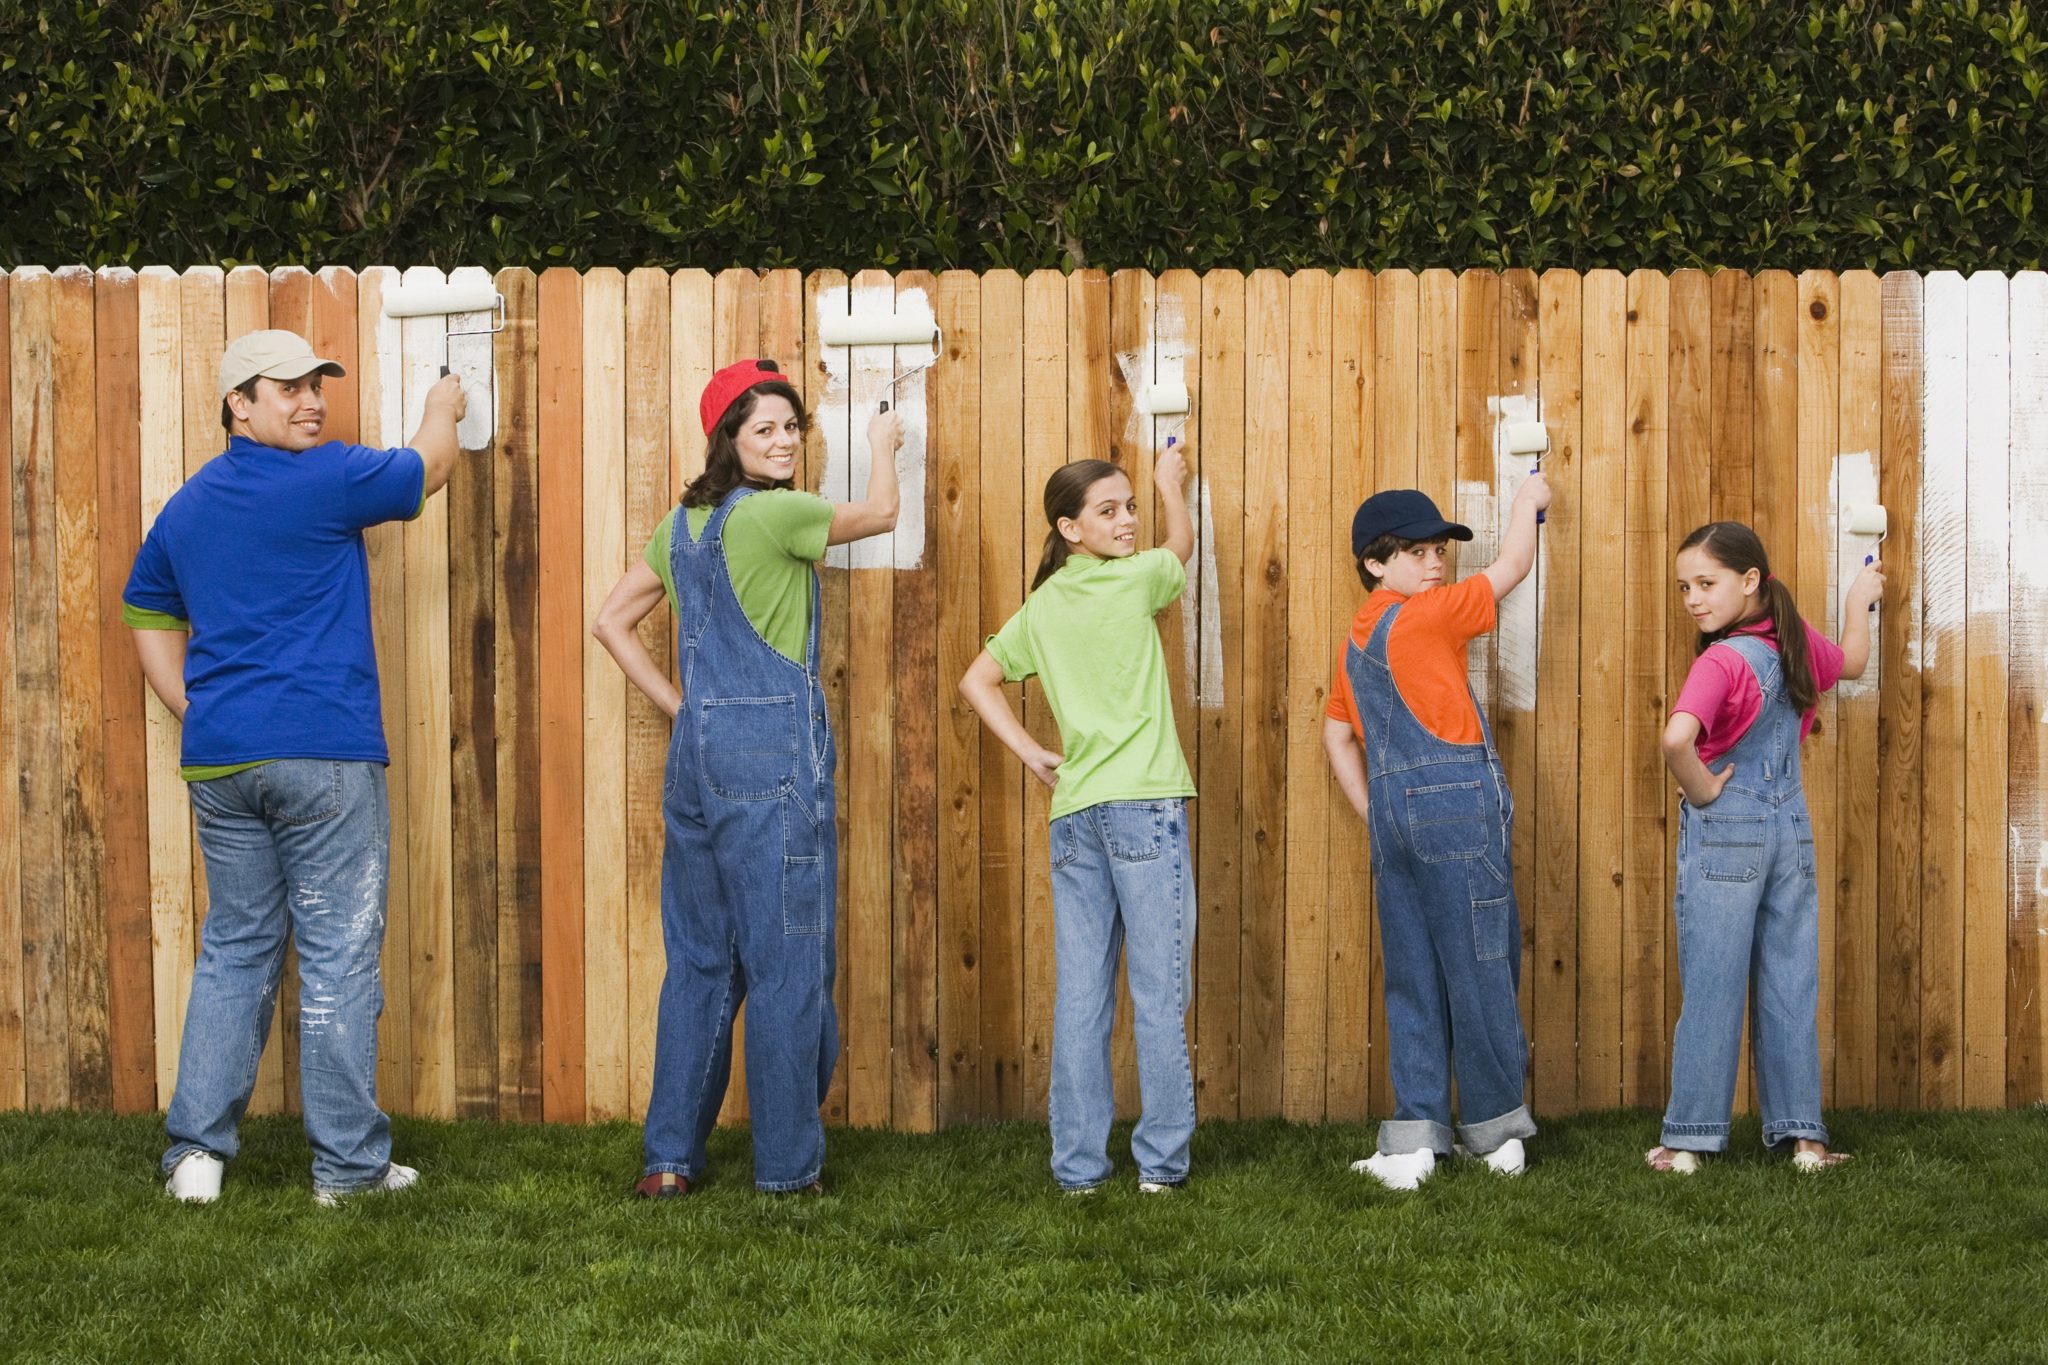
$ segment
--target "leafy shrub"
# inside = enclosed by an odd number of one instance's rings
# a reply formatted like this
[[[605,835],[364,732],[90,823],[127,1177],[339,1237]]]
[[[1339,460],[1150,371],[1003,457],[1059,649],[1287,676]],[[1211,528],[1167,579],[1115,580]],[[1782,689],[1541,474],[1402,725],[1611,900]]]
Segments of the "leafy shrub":
[[[2034,126],[2048,69],[2024,4],[1641,0],[1325,0],[497,0],[483,7],[439,0],[64,4],[0,5],[0,259],[8,262],[523,263],[887,267],[1484,265],[2030,267],[2048,255],[2031,190],[2048,157]]]

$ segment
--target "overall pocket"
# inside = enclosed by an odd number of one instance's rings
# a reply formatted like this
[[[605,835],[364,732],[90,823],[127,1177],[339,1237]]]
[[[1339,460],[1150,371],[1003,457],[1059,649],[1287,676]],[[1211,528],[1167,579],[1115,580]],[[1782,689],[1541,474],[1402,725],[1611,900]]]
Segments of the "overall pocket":
[[[1487,796],[1483,782],[1475,781],[1408,789],[1404,795],[1409,837],[1419,859],[1431,863],[1478,858],[1485,853],[1492,824],[1500,813]]]
[[[829,898],[836,894],[836,886],[827,886],[820,832],[818,827],[787,801],[782,808],[784,831],[781,888],[785,935],[813,935],[825,933],[829,922]]]
[[[1749,882],[1761,875],[1766,838],[1766,819],[1760,816],[1718,816],[1702,811],[1696,813],[1696,841],[1694,850],[1700,875],[1708,881]]]
[[[717,795],[728,800],[749,801],[776,799],[790,792],[797,767],[797,698],[785,696],[770,698],[720,698],[700,703],[698,741],[701,765],[707,785]]]
[[[1467,876],[1476,960],[1484,962],[1505,959],[1511,951],[1511,885],[1505,881],[1490,859],[1480,858],[1470,862]]]

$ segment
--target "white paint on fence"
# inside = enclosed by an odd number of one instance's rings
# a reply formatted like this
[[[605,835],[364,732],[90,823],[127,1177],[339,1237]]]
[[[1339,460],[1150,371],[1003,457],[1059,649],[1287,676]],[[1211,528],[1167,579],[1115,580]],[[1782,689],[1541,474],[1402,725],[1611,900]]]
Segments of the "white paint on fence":
[[[913,374],[888,391],[889,380],[930,357],[927,345],[820,346],[828,381],[814,416],[824,432],[827,466],[819,493],[832,501],[851,501],[865,496],[872,464],[866,426],[883,397],[892,398],[892,410],[898,413],[904,444],[896,456],[900,483],[900,513],[895,532],[827,549],[826,564],[836,567],[916,569],[922,562],[926,535],[925,508],[927,449],[926,373]],[[855,288],[836,286],[820,291],[817,302],[818,317],[849,313],[860,317],[896,315],[924,327],[935,326],[935,314],[924,290],[913,288],[899,292],[887,285]]]
[[[361,276],[362,281],[374,281],[377,289],[361,289],[359,296],[364,303],[376,305],[363,309],[357,326],[369,334],[378,375],[379,408],[363,433],[364,443],[389,448],[404,445],[410,433],[404,429],[405,409],[403,379],[402,330],[400,320],[387,316],[382,306],[382,294],[398,286],[400,273],[389,266],[368,267]]]
[[[1830,469],[1829,503],[1836,509],[1836,537],[1833,581],[1838,631],[1845,635],[1849,624],[1842,600],[1869,557],[1880,553],[1876,535],[1854,533],[1848,529],[1853,509],[1880,502],[1875,458],[1869,451],[1838,453]],[[1871,627],[1871,651],[1866,669],[1861,679],[1842,679],[1837,690],[1846,698],[1875,694],[1880,678],[1879,613],[1866,613]]]
[[[1928,274],[1924,287],[1920,537],[1921,581],[1925,600],[1917,668],[1932,671],[1949,650],[1959,656],[1964,643],[1966,574],[1966,489],[1965,472],[1971,415],[1969,373],[1969,302],[1967,284],[1958,272],[1946,271]]]
[[[1213,532],[1213,515],[1208,480],[1195,479],[1193,516],[1197,547],[1197,574],[1190,591],[1184,591],[1181,599],[1186,670],[1194,685],[1198,709],[1219,711],[1225,703],[1219,587]]]
[[[495,308],[451,315],[446,320],[448,365],[461,380],[466,400],[465,414],[458,426],[458,442],[463,450],[477,451],[487,448],[493,439],[495,403],[494,372],[495,337],[488,332],[495,322]],[[451,285],[478,286],[496,291],[491,274],[480,266],[457,267],[447,278]]]
[[[1501,704],[1515,713],[1533,713],[1536,704],[1539,661],[1539,630],[1545,586],[1539,534],[1539,552],[1529,580],[1499,604],[1497,623],[1498,685]],[[1497,557],[1509,530],[1515,494],[1537,467],[1537,456],[1511,452],[1508,431],[1513,424],[1541,422],[1539,395],[1513,394],[1488,398],[1487,405],[1492,421],[1494,476],[1491,497],[1483,500],[1494,532],[1489,548],[1470,568],[1476,572]]]
[[[1139,350],[1116,352],[1116,361],[1132,401],[1123,438],[1126,447],[1163,451],[1170,440],[1183,440],[1191,412],[1154,414],[1154,399],[1169,390],[1186,390],[1186,320],[1182,300],[1171,293],[1158,300]]]
[[[2048,788],[2048,631],[2048,273],[2028,271],[2015,274],[2010,283],[2011,413],[2009,478],[2010,512],[2008,715],[2016,719],[2031,709],[2039,723],[2013,725],[2008,751],[2031,750],[2035,758],[2032,781],[2010,781],[2008,815],[2013,840],[2009,864],[2013,916],[2048,937]]]

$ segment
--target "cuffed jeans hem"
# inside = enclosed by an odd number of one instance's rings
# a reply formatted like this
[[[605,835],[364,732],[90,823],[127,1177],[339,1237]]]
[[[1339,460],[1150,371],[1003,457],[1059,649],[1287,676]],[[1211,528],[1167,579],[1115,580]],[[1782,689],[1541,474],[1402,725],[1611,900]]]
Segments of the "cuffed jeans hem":
[[[314,1187],[316,1194],[345,1196],[363,1192],[379,1187],[389,1174],[391,1163],[387,1161],[375,1176],[361,1181],[343,1185],[326,1184],[316,1181]]]
[[[1388,1120],[1381,1123],[1378,1132],[1377,1152],[1389,1155],[1405,1155],[1428,1148],[1441,1158],[1451,1155],[1453,1144],[1452,1130],[1446,1125],[1427,1120]]]
[[[808,1175],[796,1180],[787,1182],[772,1182],[756,1181],[756,1189],[762,1193],[787,1193],[802,1190],[817,1182],[821,1174],[821,1169],[815,1169]]]
[[[1728,1124],[1675,1124],[1667,1122],[1662,1127],[1660,1144],[1668,1149],[1710,1153],[1719,1153],[1727,1148]]]
[[[1104,1180],[1070,1184],[1056,1182],[1063,1193],[1079,1193],[1093,1190],[1108,1182]]]
[[[1493,1152],[1509,1140],[1530,1138],[1536,1134],[1537,1128],[1526,1105],[1518,1105],[1515,1109],[1497,1117],[1474,1123],[1457,1125],[1457,1135],[1462,1145],[1473,1155],[1483,1156]]]
[[[1777,1121],[1765,1127],[1762,1140],[1766,1148],[1775,1148],[1789,1142],[1804,1140],[1816,1141],[1824,1145],[1829,1141],[1828,1132],[1824,1125],[1818,1122],[1794,1121]]]
[[[180,1142],[169,1149],[160,1161],[160,1174],[167,1177],[184,1158],[195,1153],[205,1153],[225,1162],[229,1158],[213,1152],[199,1144],[190,1142]]]
[[[1184,1167],[1176,1172],[1152,1172],[1140,1171],[1139,1179],[1143,1182],[1172,1185],[1180,1184],[1188,1180],[1188,1168]]]
[[[654,1162],[649,1164],[644,1168],[642,1178],[659,1174],[674,1174],[693,1181],[696,1175],[687,1163]]]

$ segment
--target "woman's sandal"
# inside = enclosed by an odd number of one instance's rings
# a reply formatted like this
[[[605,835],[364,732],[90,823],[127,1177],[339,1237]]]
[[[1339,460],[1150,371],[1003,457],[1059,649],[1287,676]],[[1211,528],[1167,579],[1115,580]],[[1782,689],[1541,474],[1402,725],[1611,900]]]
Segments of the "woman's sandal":
[[[673,1172],[655,1172],[641,1178],[633,1188],[633,1196],[638,1199],[662,1199],[679,1198],[690,1194],[692,1188],[688,1178]]]
[[[1645,1161],[1654,1172],[1689,1175],[1696,1173],[1701,1165],[1699,1153],[1687,1150],[1669,1148],[1660,1145],[1645,1152]]]
[[[1819,1173],[1843,1164],[1853,1159],[1853,1154],[1837,1151],[1814,1152],[1801,1150],[1794,1153],[1791,1163],[1794,1169],[1803,1173]]]

